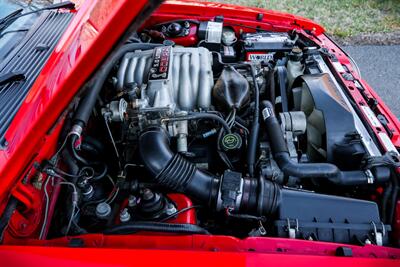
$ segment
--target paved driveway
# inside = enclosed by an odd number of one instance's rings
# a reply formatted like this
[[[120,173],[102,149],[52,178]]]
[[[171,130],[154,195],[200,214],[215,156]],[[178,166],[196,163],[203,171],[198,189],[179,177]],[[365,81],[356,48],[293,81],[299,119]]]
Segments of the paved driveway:
[[[396,45],[394,46],[350,46],[344,47],[344,50],[352,56],[360,68],[363,79],[367,81],[383,100],[391,109],[396,116],[400,119],[400,45]]]

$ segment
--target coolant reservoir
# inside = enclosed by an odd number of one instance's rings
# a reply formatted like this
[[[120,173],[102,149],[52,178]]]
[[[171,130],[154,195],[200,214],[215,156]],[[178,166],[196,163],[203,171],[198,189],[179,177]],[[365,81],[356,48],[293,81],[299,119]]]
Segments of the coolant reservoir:
[[[303,75],[304,71],[304,66],[301,62],[301,61],[303,54],[301,49],[297,47],[294,47],[288,56],[289,59],[287,64],[288,80],[288,88],[290,89],[294,81],[298,76]]]

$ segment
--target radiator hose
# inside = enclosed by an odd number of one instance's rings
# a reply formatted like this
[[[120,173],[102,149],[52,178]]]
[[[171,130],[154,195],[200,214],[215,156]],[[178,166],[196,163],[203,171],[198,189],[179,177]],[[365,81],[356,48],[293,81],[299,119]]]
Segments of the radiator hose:
[[[290,157],[281,127],[275,114],[272,103],[268,101],[262,101],[262,115],[265,123],[266,129],[272,150],[274,158],[282,171],[287,176],[293,176],[302,179],[322,179],[327,180],[334,184],[346,186],[367,184],[373,182],[373,179],[378,179],[382,182],[390,178],[390,170],[383,167],[372,168],[370,172],[357,170],[355,171],[341,171],[336,165],[328,163],[298,163],[293,161]]]

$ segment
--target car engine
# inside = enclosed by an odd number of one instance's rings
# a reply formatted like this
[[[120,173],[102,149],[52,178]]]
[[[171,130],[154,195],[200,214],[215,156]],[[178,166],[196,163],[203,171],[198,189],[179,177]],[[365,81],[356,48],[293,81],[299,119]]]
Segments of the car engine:
[[[174,21],[147,27],[137,33],[123,46],[116,49],[88,84],[89,90],[84,91],[73,108],[60,138],[60,146],[53,158],[40,166],[47,175],[70,185],[62,188],[49,233],[50,238],[91,233],[116,234],[133,234],[141,231],[180,234],[200,234],[229,235],[241,238],[266,236],[354,244],[389,245],[394,205],[389,192],[379,195],[377,188],[383,188],[395,175],[398,152],[383,153],[365,124],[360,119],[328,60],[329,54],[299,32],[237,31],[219,19],[212,21]],[[197,29],[193,43],[182,45],[178,41],[191,35],[192,26]]]

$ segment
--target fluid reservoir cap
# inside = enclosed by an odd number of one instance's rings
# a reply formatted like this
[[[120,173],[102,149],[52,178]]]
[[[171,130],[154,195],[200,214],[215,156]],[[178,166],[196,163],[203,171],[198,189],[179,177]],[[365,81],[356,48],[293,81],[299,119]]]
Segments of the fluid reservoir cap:
[[[240,149],[242,145],[242,139],[240,135],[236,133],[229,133],[225,135],[224,135],[221,142],[222,147],[225,151],[234,150]]]
[[[288,56],[290,60],[295,61],[301,61],[302,57],[303,57],[303,53],[301,49],[297,47],[294,47],[291,52],[290,52]]]
[[[171,23],[167,28],[167,33],[168,31],[169,36],[173,37],[177,36],[182,33],[183,29],[182,25],[178,23],[174,22],[175,23]]]
[[[104,218],[110,215],[111,213],[111,208],[109,204],[105,202],[100,202],[96,207],[96,216],[99,218]]]
[[[226,46],[230,46],[234,44],[237,40],[237,38],[235,32],[232,28],[224,27],[222,33],[222,41]]]

